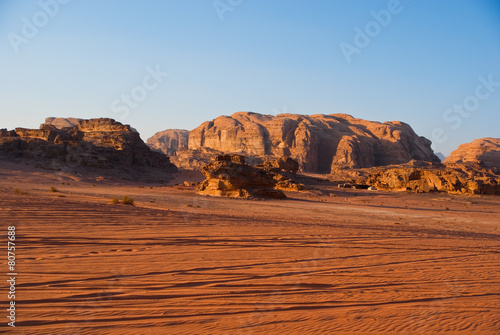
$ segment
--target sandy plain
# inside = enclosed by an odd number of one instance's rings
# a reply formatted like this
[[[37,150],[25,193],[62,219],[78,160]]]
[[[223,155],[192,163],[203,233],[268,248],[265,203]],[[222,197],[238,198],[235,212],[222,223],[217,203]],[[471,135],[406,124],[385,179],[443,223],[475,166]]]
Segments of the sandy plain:
[[[8,327],[5,308],[0,332],[19,334],[412,334],[500,334],[500,198],[484,196],[455,196],[440,194],[416,194],[340,189],[330,183],[310,181],[316,189],[308,192],[288,192],[286,200],[251,201],[197,196],[193,187],[173,186],[184,179],[199,180],[197,173],[184,172],[168,185],[145,185],[105,178],[93,178],[0,162],[0,216],[4,251],[7,247],[7,226],[16,226],[16,328]],[[109,203],[111,198],[129,195],[135,199],[135,206]],[[6,250],[0,264],[5,278],[8,271]],[[2,279],[1,294],[6,308],[8,287]]]

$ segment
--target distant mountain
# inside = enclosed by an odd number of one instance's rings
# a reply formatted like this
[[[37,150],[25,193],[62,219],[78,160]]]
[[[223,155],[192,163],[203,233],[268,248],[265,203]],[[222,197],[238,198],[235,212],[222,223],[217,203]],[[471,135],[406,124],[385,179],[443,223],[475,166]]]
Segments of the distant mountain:
[[[451,163],[478,164],[488,168],[495,168],[500,171],[500,138],[481,138],[475,140],[470,143],[461,144],[455,151],[451,152],[450,156],[444,161],[447,164]]]
[[[168,156],[176,156],[178,149],[188,149],[189,130],[173,129],[167,129],[169,130],[162,131],[155,134],[147,140],[147,145],[154,150],[162,152]]]
[[[440,152],[438,152],[434,154],[441,160],[439,161],[443,162],[446,158],[446,156]]]
[[[417,135],[408,124],[397,121],[383,123],[358,119],[346,114],[314,115],[280,114],[276,116],[245,112],[239,112],[229,116],[221,116],[213,120],[205,122],[189,133],[187,147],[185,141],[179,141],[181,134],[177,131],[165,131],[157,134],[148,141],[148,145],[165,153],[176,151],[172,160],[197,165],[197,157],[207,158],[202,152],[209,150],[222,153],[235,153],[245,155],[255,160],[267,160],[287,155],[298,161],[302,170],[310,172],[327,173],[340,168],[361,168],[406,163],[412,160],[436,162],[440,161],[430,147],[431,141]],[[174,143],[180,143],[176,149]]]

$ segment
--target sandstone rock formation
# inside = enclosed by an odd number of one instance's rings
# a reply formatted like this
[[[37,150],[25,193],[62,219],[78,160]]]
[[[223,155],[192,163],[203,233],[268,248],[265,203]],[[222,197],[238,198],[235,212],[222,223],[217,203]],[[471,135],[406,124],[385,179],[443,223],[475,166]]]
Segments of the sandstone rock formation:
[[[303,171],[326,173],[338,168],[362,168],[405,163],[413,159],[435,162],[440,162],[430,147],[431,141],[417,135],[409,125],[398,121],[381,123],[357,119],[347,114],[313,115],[280,114],[275,116],[246,112],[240,112],[229,116],[221,116],[211,121],[207,121],[189,133],[188,147],[191,151],[207,148],[226,153],[235,153],[257,158],[263,161],[283,156],[288,156],[296,160]],[[183,152],[186,157],[189,152]]]
[[[362,184],[375,187],[383,190],[410,191],[419,193],[424,192],[441,192],[453,194],[466,194],[470,195],[475,194],[500,195],[500,176],[495,175],[493,171],[477,165],[449,164],[428,163],[412,161],[408,164],[384,167],[378,167],[345,171],[339,170],[333,175],[333,179],[351,182],[354,184]]]
[[[158,151],[162,152],[168,156],[175,156],[179,150],[188,149],[188,143],[189,131],[187,130],[173,129],[169,129],[157,133],[147,140],[147,145],[151,148]]]
[[[201,170],[202,167],[212,162],[216,156],[225,154],[219,151],[208,148],[200,148],[193,150],[185,149],[181,149],[177,150],[176,155],[170,157],[171,162],[180,168],[184,169]]]
[[[58,123],[59,128],[49,123],[42,124],[39,129],[33,129],[17,128],[13,131],[1,130],[0,135],[0,153],[12,159],[20,159],[25,158],[35,161],[39,166],[47,168],[60,169],[64,167],[78,167],[119,171],[123,172],[129,168],[127,173],[122,175],[129,178],[134,169],[138,167],[161,169],[164,173],[168,174],[178,170],[165,155],[158,152],[153,152],[140,138],[139,134],[128,125],[124,125],[112,119],[104,118],[81,120],[74,119],[74,125],[67,127],[65,123]]]
[[[289,157],[280,157],[280,158],[272,160],[265,161],[263,164],[259,164],[255,166],[269,171],[273,171],[278,172],[283,171],[295,173],[299,170],[299,166],[298,162],[294,160]]]
[[[202,172],[206,179],[198,187],[198,193],[203,195],[238,198],[284,198],[287,196],[280,190],[300,190],[305,188],[303,185],[297,184],[282,174],[274,173],[245,164],[245,157],[241,155],[221,155],[216,157],[214,162],[207,165],[202,168]]]
[[[461,145],[447,157],[444,163],[449,164],[449,163],[478,164],[487,168],[497,169],[495,171],[500,171],[500,138],[482,138],[474,140],[470,143],[463,144]]]

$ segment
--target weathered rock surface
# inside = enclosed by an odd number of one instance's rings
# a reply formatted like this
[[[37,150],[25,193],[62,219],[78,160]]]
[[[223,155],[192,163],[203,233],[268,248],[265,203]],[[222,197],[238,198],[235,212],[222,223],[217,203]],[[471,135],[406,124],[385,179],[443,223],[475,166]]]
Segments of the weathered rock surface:
[[[154,135],[147,140],[147,145],[154,150],[162,152],[168,156],[175,156],[179,150],[183,150],[188,149],[188,142],[189,132],[188,130],[174,129],[170,129],[163,131],[159,132]]]
[[[58,123],[59,128],[49,123],[42,124],[39,129],[33,129],[17,128],[13,131],[1,130],[0,135],[0,152],[5,157],[13,159],[21,159],[26,158],[34,161],[41,167],[56,169],[67,167],[77,168],[78,167],[119,171],[124,171],[128,169],[128,173],[122,175],[129,178],[134,169],[140,167],[161,169],[167,174],[178,170],[164,154],[152,151],[141,139],[138,133],[128,125],[124,125],[112,119],[104,118],[99,119],[81,120],[74,119],[76,124],[67,128],[65,123]]]
[[[451,163],[476,164],[489,168],[495,169],[500,172],[500,138],[482,138],[474,140],[470,143],[462,144],[445,159],[444,163],[448,164]]]
[[[288,156],[296,160],[303,171],[326,173],[338,168],[362,168],[405,163],[413,159],[435,162],[440,162],[430,147],[431,142],[423,137],[419,137],[408,124],[400,122],[375,122],[357,119],[347,114],[311,115],[280,114],[275,116],[246,112],[241,112],[228,116],[221,116],[211,121],[207,121],[189,133],[188,148],[192,150],[207,148],[226,153],[235,153],[258,158],[263,161],[284,156]]]
[[[245,157],[241,155],[221,155],[216,157],[214,162],[207,165],[202,168],[202,172],[206,179],[198,187],[198,193],[203,195],[238,198],[284,198],[287,196],[280,190],[299,190],[305,188],[303,185],[297,184],[282,174],[275,173],[251,166],[245,163]]]
[[[278,172],[283,171],[295,173],[299,170],[299,166],[298,162],[294,160],[289,157],[280,157],[280,158],[272,160],[265,161],[263,164],[259,164],[255,166],[269,171],[274,171]]]
[[[193,150],[185,149],[178,149],[175,156],[170,156],[170,160],[178,167],[184,169],[201,170],[202,167],[214,161],[214,157],[219,155],[223,155],[224,153],[219,151],[208,148],[201,148]]]
[[[332,179],[346,181],[355,184],[362,184],[385,190],[395,190],[399,191],[406,190],[420,193],[423,192],[443,192],[453,194],[466,194],[470,195],[475,194],[500,195],[500,176],[496,175],[492,170],[477,165],[467,164],[449,164],[429,163],[412,161],[408,164],[395,166],[383,167],[377,167],[366,169],[360,169],[348,171],[344,170],[338,170],[332,175]]]

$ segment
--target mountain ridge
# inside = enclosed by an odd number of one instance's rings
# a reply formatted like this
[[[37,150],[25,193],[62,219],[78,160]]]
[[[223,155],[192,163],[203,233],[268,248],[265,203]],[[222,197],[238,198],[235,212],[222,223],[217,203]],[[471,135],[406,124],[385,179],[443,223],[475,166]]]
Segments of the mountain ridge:
[[[413,159],[434,162],[440,161],[431,149],[429,140],[416,134],[409,124],[399,121],[380,122],[359,119],[347,114],[317,114],[311,115],[291,114],[265,115],[252,112],[236,112],[229,116],[223,115],[209,121],[204,122],[188,133],[188,145],[178,146],[175,150],[179,162],[190,161],[195,150],[211,149],[221,153],[234,153],[265,160],[288,156],[298,161],[302,171],[326,173],[338,168],[362,168],[407,163]],[[148,145],[165,153],[175,149],[163,147],[153,139],[158,133],[148,140]],[[164,137],[163,142],[171,144],[172,140]],[[172,157],[175,163],[176,158]]]

